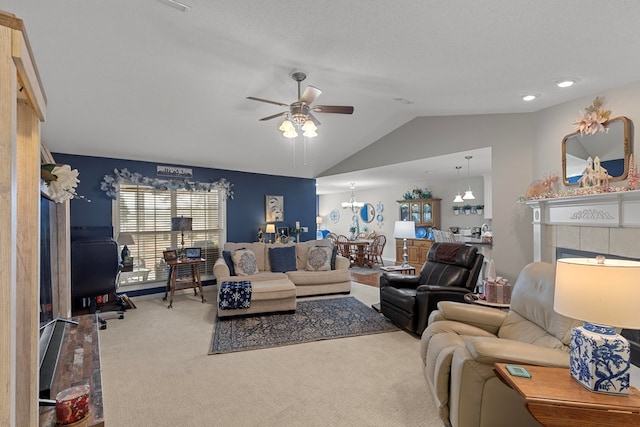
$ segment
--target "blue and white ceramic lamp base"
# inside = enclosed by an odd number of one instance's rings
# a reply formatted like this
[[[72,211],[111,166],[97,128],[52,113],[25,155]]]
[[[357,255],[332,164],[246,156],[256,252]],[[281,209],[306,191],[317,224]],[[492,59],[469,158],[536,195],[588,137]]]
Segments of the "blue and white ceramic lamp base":
[[[599,325],[584,321],[584,326],[573,328],[570,345],[570,371],[573,378],[590,391],[608,394],[625,395],[629,394],[630,376],[630,347],[628,341],[616,332],[614,327]]]

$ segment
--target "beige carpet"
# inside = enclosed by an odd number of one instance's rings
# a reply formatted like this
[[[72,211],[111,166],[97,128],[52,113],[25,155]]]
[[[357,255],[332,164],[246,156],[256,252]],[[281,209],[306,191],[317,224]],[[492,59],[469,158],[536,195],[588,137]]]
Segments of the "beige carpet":
[[[215,313],[215,287],[207,287],[204,292],[208,301],[204,304],[190,292],[176,295],[173,309],[168,310],[160,296],[134,299],[139,309],[127,311],[125,320],[108,319],[108,329],[100,332],[105,415],[107,426],[412,426],[439,427],[443,426],[438,417],[420,368],[419,340],[401,331],[212,356],[207,355]],[[352,295],[367,304],[378,302],[378,288],[353,283]]]

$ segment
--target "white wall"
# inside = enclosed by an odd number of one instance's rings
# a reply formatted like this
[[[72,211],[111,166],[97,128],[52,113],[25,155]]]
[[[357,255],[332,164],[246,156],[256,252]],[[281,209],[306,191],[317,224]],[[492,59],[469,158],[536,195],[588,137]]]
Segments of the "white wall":
[[[533,114],[502,114],[491,115],[432,117],[417,118],[382,138],[370,146],[325,172],[325,176],[413,160],[486,147],[492,147],[492,185],[493,217],[492,221],[494,240],[493,252],[497,273],[514,281],[519,272],[533,257],[531,225],[532,215],[528,207],[516,203],[517,198],[525,192],[532,179],[532,148],[534,140]],[[371,198],[382,197],[383,193],[394,202],[411,186],[410,182],[406,187],[395,189],[391,196],[386,189],[380,189],[380,195],[370,194]],[[456,189],[455,181],[446,189],[435,189],[434,194],[439,197]],[[320,209],[329,209],[322,197],[320,201]],[[451,207],[448,202],[443,205],[443,212]],[[442,226],[456,225],[443,221]],[[389,227],[388,236],[392,234],[392,223]],[[356,191],[357,199],[364,201],[360,197]]]
[[[530,114],[504,114],[467,116],[419,117],[390,133],[373,144],[325,172],[324,176],[452,153],[489,146],[492,147],[492,188],[493,214],[492,223],[494,239],[493,256],[498,274],[514,281],[521,269],[533,259],[532,212],[527,206],[516,202],[518,196],[523,195],[531,182],[544,177],[553,171],[561,172],[561,143],[564,136],[574,131],[573,125],[581,110],[590,105],[597,95],[604,99],[604,107],[612,111],[612,117],[625,116],[640,123],[640,81],[626,86],[604,91],[567,103]],[[382,189],[363,196],[385,202],[386,217],[390,219],[389,208],[413,184],[409,183],[406,188]],[[456,190],[454,184],[448,188],[438,188],[433,194],[443,198],[443,213],[451,208],[445,194]],[[332,196],[320,197],[320,208],[326,210],[331,203],[348,199],[348,194],[337,199]],[[385,221],[385,229],[388,236],[392,235],[394,217],[392,221]],[[457,224],[449,223],[443,219],[442,228]],[[632,152],[635,136],[632,130]]]

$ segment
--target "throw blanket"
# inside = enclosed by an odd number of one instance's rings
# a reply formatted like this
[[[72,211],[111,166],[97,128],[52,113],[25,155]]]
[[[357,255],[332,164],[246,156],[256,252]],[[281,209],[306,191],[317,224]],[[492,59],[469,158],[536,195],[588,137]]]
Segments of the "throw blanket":
[[[229,281],[225,281],[220,285],[221,287],[219,293],[219,309],[226,310],[246,308],[250,308],[252,289],[250,281],[239,281],[235,282]]]

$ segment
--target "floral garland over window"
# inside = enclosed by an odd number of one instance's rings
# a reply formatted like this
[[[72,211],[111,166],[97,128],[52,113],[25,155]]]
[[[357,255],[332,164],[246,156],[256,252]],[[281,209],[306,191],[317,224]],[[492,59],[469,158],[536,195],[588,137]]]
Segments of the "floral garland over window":
[[[581,135],[588,134],[604,133],[609,132],[606,123],[609,119],[611,114],[611,110],[606,110],[602,108],[603,103],[600,97],[596,97],[592,104],[583,111],[581,111],[582,117],[579,117],[574,124],[574,128],[579,131],[580,131]]]
[[[101,190],[106,192],[107,196],[115,200],[118,195],[118,185],[121,183],[128,183],[149,186],[159,190],[181,190],[209,192],[213,190],[222,190],[227,198],[233,199],[234,193],[232,189],[233,185],[224,178],[210,183],[198,182],[190,182],[187,180],[170,180],[146,177],[138,173],[132,173],[125,168],[120,170],[114,169],[113,175],[105,175],[101,183]]]

